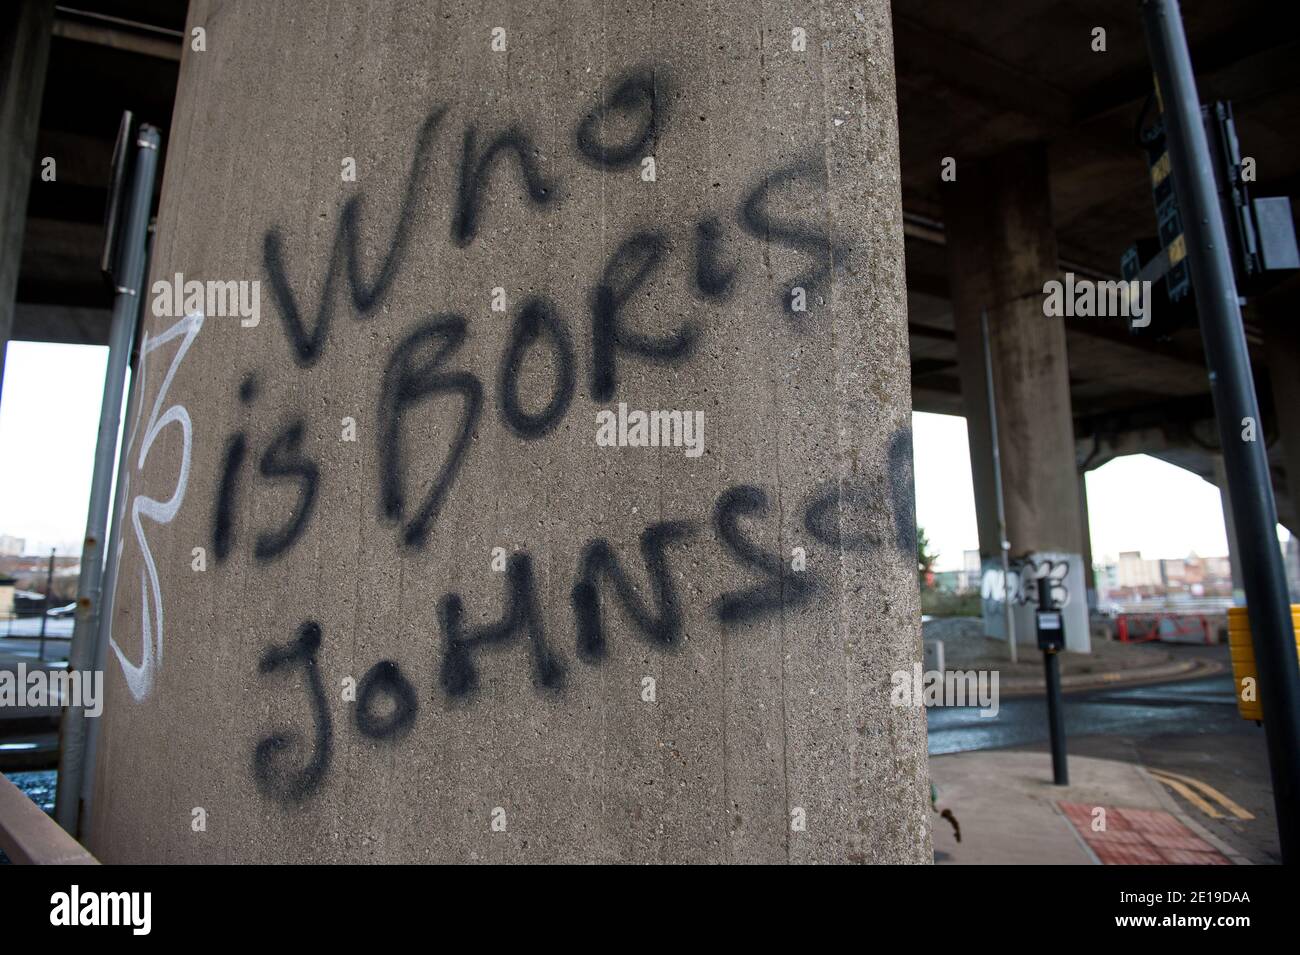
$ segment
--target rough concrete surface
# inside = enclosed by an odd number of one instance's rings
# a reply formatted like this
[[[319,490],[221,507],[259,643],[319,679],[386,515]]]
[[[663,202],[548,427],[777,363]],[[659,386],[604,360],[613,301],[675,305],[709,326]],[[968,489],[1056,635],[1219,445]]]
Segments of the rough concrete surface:
[[[206,29],[206,52],[185,51],[150,280],[260,280],[261,320],[149,317],[143,390],[133,431],[110,672],[88,845],[104,861],[264,861],[929,862],[924,711],[890,707],[890,674],[921,659],[911,483],[909,375],[889,4],[881,0],[779,7],[745,2],[625,4],[194,3],[189,25]],[[597,412],[626,409],[704,412],[704,449],[598,446]],[[806,30],[806,51],[792,51],[793,26]],[[344,158],[356,159],[356,182],[342,181]]]

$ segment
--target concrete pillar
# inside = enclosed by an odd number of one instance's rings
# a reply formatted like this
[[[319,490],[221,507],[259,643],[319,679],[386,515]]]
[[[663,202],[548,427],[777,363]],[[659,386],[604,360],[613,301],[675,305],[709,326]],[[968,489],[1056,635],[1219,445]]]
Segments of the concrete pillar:
[[[1236,537],[1235,522],[1228,487],[1225,463],[1222,455],[1214,454],[1215,480],[1220,492],[1232,581],[1232,599],[1235,606],[1244,606],[1246,602],[1244,584],[1244,575],[1240,558],[1236,545]]]
[[[1082,566],[1087,597],[1087,607],[1090,614],[1097,609],[1098,595],[1090,534],[1090,522],[1086,481],[1086,472],[1080,471],[1077,476],[1079,491],[1080,513],[1080,530],[1082,546]]]
[[[1039,576],[1053,576],[1055,599],[1064,604],[1070,649],[1087,650],[1089,644],[1079,481],[1076,465],[1063,320],[1044,316],[1044,283],[1058,277],[1057,250],[1051,212],[1047,155],[1042,144],[1029,144],[982,161],[958,162],[956,181],[943,183],[945,221],[964,407],[968,425],[982,558],[991,570],[999,554],[991,438],[980,315],[987,311],[1008,537],[1016,562],[1013,583],[1018,609],[1017,634],[1020,641],[1034,641],[1032,614]],[[1000,571],[991,572],[986,578],[985,618],[988,634],[1004,637]]]
[[[107,861],[930,861],[925,715],[906,694],[921,654],[911,474],[909,370],[890,14],[886,0],[832,1],[802,23],[744,2],[608,8],[588,2],[472,5],[294,3],[194,2],[188,28],[205,27],[207,51],[184,53],[151,277],[154,286],[125,507],[146,509],[120,554],[107,694],[89,843]],[[260,280],[260,314],[176,317],[175,275],[185,282]],[[645,411],[661,429],[646,447]]]
[[[1277,431],[1281,439],[1288,493],[1292,503],[1291,512],[1300,516],[1300,327],[1296,324],[1300,315],[1300,295],[1270,303],[1263,325],[1265,350],[1267,357]],[[1294,533],[1300,533],[1300,518],[1296,526],[1289,529]]]
[[[54,13],[54,0],[15,0],[0,8],[0,395],[3,391],[5,356],[13,325],[15,299],[26,220],[27,200],[31,179]]]

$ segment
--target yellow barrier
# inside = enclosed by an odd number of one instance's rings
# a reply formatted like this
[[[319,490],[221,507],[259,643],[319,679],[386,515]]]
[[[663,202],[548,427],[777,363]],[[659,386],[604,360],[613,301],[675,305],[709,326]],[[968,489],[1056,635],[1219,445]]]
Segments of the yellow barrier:
[[[1257,674],[1247,608],[1243,607],[1234,607],[1228,609],[1228,622],[1229,642],[1238,709],[1242,718],[1257,721],[1263,721],[1263,713],[1259,699]],[[1300,655],[1300,605],[1292,604],[1292,627],[1296,634],[1297,651]]]

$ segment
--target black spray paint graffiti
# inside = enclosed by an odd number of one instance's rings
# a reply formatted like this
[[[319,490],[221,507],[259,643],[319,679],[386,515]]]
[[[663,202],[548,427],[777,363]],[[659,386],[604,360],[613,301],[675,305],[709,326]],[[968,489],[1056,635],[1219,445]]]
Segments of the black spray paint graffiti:
[[[440,370],[446,358],[461,346],[466,336],[466,320],[458,315],[445,315],[421,322],[391,354],[384,376],[378,410],[383,515],[390,520],[404,521],[402,530],[404,543],[418,545],[425,541],[458,473],[472,434],[480,416],[483,399],[483,387],[474,375],[464,372],[445,372]],[[412,513],[406,506],[405,479],[403,465],[402,421],[407,410],[438,394],[460,395],[465,403],[461,425],[431,491]]]
[[[644,156],[653,154],[660,130],[664,123],[668,77],[664,70],[651,67],[641,67],[626,74],[606,99],[582,119],[575,130],[574,139],[580,157],[599,168],[615,170],[633,166]],[[604,127],[611,114],[616,118],[612,125],[617,125],[620,117],[635,128],[635,132],[622,144],[611,144],[604,141]]]
[[[352,302],[359,318],[367,316],[383,302],[405,258],[410,239],[420,187],[428,173],[434,140],[446,111],[443,106],[431,111],[420,129],[393,235],[375,280],[368,285],[360,275],[359,222],[362,195],[349,199],[340,215],[314,321],[309,329],[304,322],[298,299],[289,281],[284,262],[283,242],[279,230],[273,227],[264,235],[263,258],[273,294],[299,366],[310,367],[318,360],[329,330],[337,303],[335,289],[341,270],[345,270]]]
[[[481,376],[457,361],[472,332],[465,316],[448,312],[417,321],[388,354],[375,399],[381,518],[396,524],[404,546],[428,547],[481,427],[488,380],[502,426],[522,441],[537,441],[552,433],[573,407],[580,373],[575,340],[589,344],[586,373],[592,402],[616,400],[623,361],[679,367],[691,361],[708,332],[705,321],[684,316],[672,332],[652,335],[638,328],[639,305],[681,248],[688,258],[685,281],[701,302],[726,302],[744,277],[723,217],[705,213],[692,223],[632,227],[594,272],[586,295],[589,336],[577,335],[550,299],[537,295],[519,305],[494,374]],[[420,127],[389,242],[370,280],[361,275],[361,194],[343,204],[312,319],[290,275],[284,240],[274,226],[263,237],[263,263],[294,359],[303,369],[315,366],[328,346],[334,312],[349,305],[359,321],[381,310],[405,264],[434,171],[433,152],[448,109],[436,106]],[[601,537],[586,541],[575,569],[571,594],[573,655],[590,666],[609,656],[617,620],[650,646],[670,653],[680,644],[687,614],[673,566],[705,521],[679,520],[650,524],[640,536],[640,566]],[[531,556],[520,550],[509,559],[500,614],[494,623],[470,626],[462,594],[446,593],[438,603],[436,684],[450,705],[472,699],[494,651],[526,645],[537,693],[561,693],[571,671],[563,648],[547,640]],[[256,477],[276,485],[287,510],[282,521],[251,536],[254,558],[269,561],[288,553],[307,531],[328,473],[309,457],[307,423],[293,418],[257,454],[243,430],[226,438],[210,535],[218,564],[243,545],[237,515],[250,460],[257,460]],[[794,571],[781,547],[756,544],[771,509],[764,489],[741,484],[721,492],[711,509],[711,530],[745,575],[708,604],[720,626],[744,628],[770,616],[807,607],[828,589],[815,570]],[[467,250],[493,223],[491,194],[503,176],[522,192],[531,213],[544,214],[563,202],[562,180],[521,125],[488,132],[471,122],[463,129],[451,190],[450,242]],[[910,477],[910,433],[898,432],[889,448],[889,476],[870,486],[847,479],[809,496],[802,520],[814,543],[866,552],[892,545],[910,559],[916,548]],[[812,216],[790,218],[773,210],[796,205],[800,189],[825,189],[825,165],[807,159],[760,175],[737,203],[731,228],[742,236],[798,252],[810,265],[786,282],[777,297],[788,311],[795,285],[814,299],[848,254]],[[572,145],[579,161],[605,171],[627,169],[653,153],[667,127],[670,82],[663,70],[643,66],[623,76],[574,127]],[[292,644],[267,650],[259,669],[268,676],[294,665],[303,675],[315,737],[296,770],[288,768],[297,735],[281,731],[257,743],[253,771],[262,792],[283,803],[299,802],[320,787],[329,766],[334,735],[321,674],[321,629],[309,621]],[[419,678],[409,679],[395,660],[379,660],[361,678],[352,716],[361,737],[395,741],[410,731],[419,713]],[[411,416],[434,412],[459,414],[436,475],[411,474],[404,432]],[[523,365],[550,358],[550,379],[539,396],[521,394]],[[239,389],[244,406],[257,400],[257,383],[250,375]],[[804,317],[799,330],[816,329],[817,321]]]
[[[287,646],[268,648],[259,665],[259,673],[270,674],[293,665],[300,665],[305,672],[307,693],[315,730],[311,755],[304,767],[298,770],[286,769],[281,764],[286,752],[300,736],[296,731],[288,731],[267,737],[256,745],[253,761],[254,777],[262,793],[281,802],[299,802],[317,789],[329,767],[332,753],[333,728],[318,661],[322,638],[321,628],[313,621],[307,621],[300,627],[297,638]]]
[[[679,646],[687,614],[674,580],[672,559],[692,543],[697,526],[692,520],[651,523],[640,536],[641,569],[633,574],[605,539],[588,540],[577,563],[572,591],[573,653],[585,663],[598,666],[610,653],[609,618],[614,610],[645,643],[665,653]],[[466,626],[463,597],[455,592],[444,594],[438,605],[440,640],[428,643],[434,653],[440,652],[436,682],[451,706],[473,698],[488,653],[526,644],[537,693],[561,692],[570,669],[562,650],[547,640],[531,556],[523,551],[512,554],[507,564],[503,609],[497,622],[473,627]],[[708,603],[712,616],[724,627],[745,627],[771,614],[802,608],[827,584],[815,570],[791,571],[780,551],[760,549],[742,529],[741,519],[758,520],[768,515],[767,493],[756,486],[740,485],[724,490],[713,504],[712,521],[719,540],[743,570],[758,572],[767,582],[741,589],[724,591]],[[305,687],[315,739],[301,769],[287,769],[288,751],[302,734],[285,730],[261,741],[255,749],[254,768],[260,791],[283,804],[297,804],[321,786],[329,764],[334,736],[319,658],[322,638],[320,626],[308,621],[291,644],[267,650],[259,670],[267,675],[297,663],[306,671]],[[372,740],[397,741],[411,730],[419,710],[418,691],[394,660],[380,660],[361,679],[352,716],[359,734]],[[836,516],[840,490],[812,496],[804,507],[804,523],[812,526]],[[377,702],[386,697],[390,705],[381,710]],[[874,510],[888,510],[877,497]],[[867,506],[861,493],[856,503]]]
[[[847,249],[833,242],[824,230],[803,224],[774,221],[766,207],[773,188],[803,179],[819,186],[826,186],[826,169],[816,163],[806,160],[789,165],[768,175],[762,184],[751,191],[742,205],[740,221],[746,232],[766,242],[775,242],[806,254],[812,260],[812,269],[788,283],[792,287],[802,287],[810,298],[819,290],[836,262],[847,258]],[[779,299],[783,307],[793,314],[794,300],[783,292]]]
[[[584,661],[597,662],[608,654],[608,639],[601,603],[601,583],[608,580],[627,618],[646,640],[662,649],[673,646],[679,637],[684,619],[667,560],[667,548],[690,535],[691,525],[686,522],[661,522],[647,527],[641,536],[640,545],[655,609],[648,608],[637,594],[637,589],[608,542],[598,538],[587,543],[582,555],[579,577],[573,588],[571,598],[577,626],[577,651]]]
[[[398,524],[406,546],[425,547],[457,478],[482,411],[484,387],[473,371],[443,369],[470,334],[464,317],[450,314],[423,320],[391,351],[378,400],[383,453],[379,455],[382,515]],[[447,109],[431,109],[419,132],[389,245],[372,282],[362,278],[359,245],[362,195],[351,197],[342,209],[313,320],[309,326],[290,278],[278,229],[269,229],[264,239],[264,265],[296,362],[309,369],[318,361],[327,342],[343,278],[358,319],[371,315],[384,303],[406,258],[423,186],[432,173],[432,152]],[[665,231],[639,229],[624,238],[609,255],[590,291],[590,389],[592,401],[604,404],[617,398],[619,357],[676,366],[692,359],[704,332],[700,322],[685,319],[675,332],[657,337],[636,330],[628,313],[643,286],[665,265],[672,242]],[[523,439],[536,439],[552,431],[568,411],[577,386],[573,339],[566,321],[545,298],[533,298],[522,306],[498,369],[496,397],[503,424]],[[635,162],[661,136],[665,123],[664,74],[649,67],[631,72],[616,83],[613,92],[578,124],[574,139],[579,156],[596,167],[616,170]],[[529,134],[515,126],[498,134],[479,152],[477,126],[464,130],[451,228],[453,245],[470,246],[482,227],[482,210],[495,171],[504,157],[515,158],[527,198],[540,209],[558,202],[557,181],[541,172]],[[743,230],[755,238],[807,254],[813,267],[792,282],[812,294],[846,256],[821,226],[775,219],[767,208],[772,197],[797,181],[824,187],[826,174],[819,164],[807,160],[767,174],[748,191],[736,213]],[[400,435],[405,415],[441,394],[460,395],[464,405],[461,427],[450,445],[446,461],[419,506],[409,507]],[[320,478],[319,468],[302,453],[306,426],[290,425],[260,457],[260,472],[264,478],[295,478],[300,488],[295,512],[278,532],[257,536],[254,556],[266,560],[284,554],[306,531]],[[738,264],[723,265],[724,228],[717,216],[704,216],[694,226],[692,288],[705,299],[728,298],[738,278]],[[240,431],[227,438],[212,529],[213,551],[219,563],[228,557],[237,536],[236,517],[242,470],[249,452],[247,435]],[[538,411],[527,411],[517,387],[523,355],[532,346],[549,348],[554,364],[554,391]],[[628,141],[611,145],[602,138],[610,117],[633,126]],[[251,404],[257,391],[246,381],[240,400]]]
[[[575,393],[576,379],[572,338],[563,321],[556,316],[549,302],[541,297],[525,301],[514,322],[508,347],[501,362],[497,386],[497,401],[504,423],[519,437],[530,440],[542,437],[551,431],[565,415]],[[543,336],[547,338],[553,353],[555,383],[553,391],[542,410],[534,413],[525,410],[519,394],[518,381],[526,354]]]
[[[402,673],[398,664],[390,660],[380,660],[364,675],[357,688],[355,715],[358,730],[365,736],[374,739],[399,738],[409,731],[414,722],[418,707],[416,688]],[[376,695],[388,696],[392,706],[386,714],[376,712]]]
[[[501,644],[521,635],[526,636],[531,650],[535,684],[542,687],[558,690],[563,684],[566,667],[546,644],[540,607],[535,591],[531,558],[525,552],[511,555],[506,571],[507,589],[506,607],[500,622],[467,629],[463,621],[463,602],[459,594],[447,594],[438,606],[444,646],[440,683],[451,698],[469,696],[479,685],[471,651],[474,646]]]
[[[534,159],[535,148],[529,136],[513,128],[497,136],[479,156],[475,155],[476,128],[471,125],[465,130],[456,204],[451,226],[451,237],[457,247],[467,247],[478,233],[484,193],[489,185],[494,162],[500,153],[507,150],[513,152],[517,158],[528,198],[535,204],[544,205],[553,200],[553,185],[543,177]]]
[[[783,609],[797,609],[809,603],[818,586],[817,575],[792,572],[781,555],[764,553],[747,539],[740,527],[739,517],[752,514],[762,517],[767,510],[767,496],[760,488],[747,485],[732,488],[723,494],[715,504],[713,520],[716,533],[739,563],[762,573],[770,579],[769,583],[745,590],[726,593],[719,597],[716,609],[717,617],[725,622],[754,620]]]

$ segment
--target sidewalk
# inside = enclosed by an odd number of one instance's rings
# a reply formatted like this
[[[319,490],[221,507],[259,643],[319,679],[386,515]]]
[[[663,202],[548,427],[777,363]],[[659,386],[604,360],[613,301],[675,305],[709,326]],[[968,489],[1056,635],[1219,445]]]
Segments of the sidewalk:
[[[1178,653],[1175,645],[1125,643],[1093,637],[1091,654],[1064,652],[1059,655],[1063,689],[1068,691],[1131,683],[1145,683],[1213,674],[1222,668],[1215,662]],[[931,618],[922,625],[926,642],[942,640],[945,670],[997,670],[999,674],[999,693],[1005,697],[1041,693],[1044,689],[1042,654],[1033,645],[1018,644],[1018,663],[1009,662],[1007,642],[983,637],[981,619],[966,617]]]
[[[937,814],[932,816],[935,859],[938,864],[1250,864],[1243,855],[1190,818],[1144,768],[1131,763],[1075,756],[1069,758],[1071,786],[1053,786],[1050,754],[987,750],[930,757],[931,780],[938,790],[937,810],[950,809],[960,827],[961,841],[956,841],[951,823]]]

